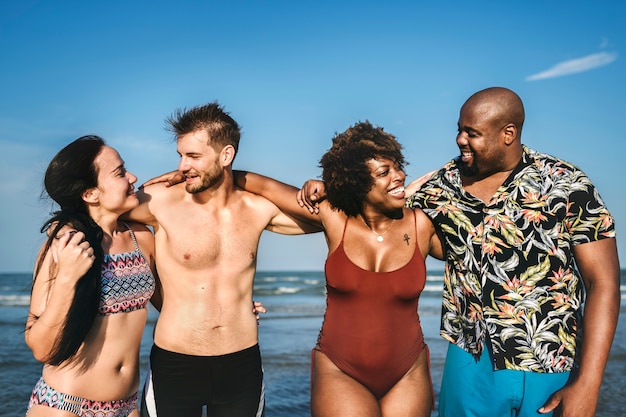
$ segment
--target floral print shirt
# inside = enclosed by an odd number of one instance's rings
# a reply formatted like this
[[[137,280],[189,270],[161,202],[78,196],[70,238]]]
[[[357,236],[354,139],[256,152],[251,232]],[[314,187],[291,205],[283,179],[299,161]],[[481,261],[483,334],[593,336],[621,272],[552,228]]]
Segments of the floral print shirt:
[[[572,249],[575,245],[615,236],[614,221],[589,178],[576,166],[545,154],[538,153],[524,146],[523,157],[517,167],[487,204],[463,190],[459,170],[454,160],[450,162],[423,185],[421,189],[407,200],[408,207],[422,208],[442,234],[446,259],[441,327],[441,336],[479,358],[485,344],[489,344],[493,357],[493,368],[543,372],[563,372],[573,369],[582,325],[582,304],[584,300],[584,285],[575,265]]]

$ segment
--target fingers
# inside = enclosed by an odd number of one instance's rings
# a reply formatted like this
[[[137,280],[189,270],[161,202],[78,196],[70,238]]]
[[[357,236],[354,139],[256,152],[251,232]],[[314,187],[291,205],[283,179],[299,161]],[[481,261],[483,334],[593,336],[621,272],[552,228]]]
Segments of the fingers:
[[[266,313],[267,310],[266,309],[262,303],[257,301],[253,301],[253,313],[257,314],[260,313]]]
[[[557,395],[552,395],[544,405],[537,410],[539,414],[545,414],[549,413],[553,411],[559,406],[560,402],[560,397]]]
[[[71,245],[75,245],[77,255],[81,257],[91,259],[95,257],[93,249],[88,241],[84,240],[85,235],[81,232],[71,232],[67,234],[71,236],[71,237],[66,247]]]
[[[299,189],[297,193],[297,201],[300,207],[304,207],[304,202],[302,198],[302,189]]]
[[[318,199],[313,195],[309,197],[309,199],[305,202],[305,206],[309,211],[310,213],[315,214],[319,214],[319,208],[318,204],[314,201]]]
[[[139,189],[143,189],[144,187],[148,186],[161,182],[158,178],[152,178],[154,179],[150,179],[139,186]]]
[[[137,188],[142,189],[148,186],[158,183],[160,181],[153,180],[155,179],[150,179],[142,184]]]
[[[325,188],[323,182],[316,180],[307,180],[298,192],[298,203],[303,207],[307,208],[311,214],[319,214],[319,203],[326,198]]]
[[[63,227],[55,237],[58,241],[60,247],[66,247],[71,241],[73,245],[78,245],[84,238],[85,234],[74,229]]]
[[[73,230],[64,234],[58,238],[58,244],[56,250],[56,257],[55,261],[58,261],[61,254],[68,258],[73,258],[78,261],[81,258],[94,260],[95,256],[94,251],[89,242],[84,240],[85,236],[84,233]]]
[[[59,239],[66,235],[68,233],[75,233],[78,231],[72,227],[70,224],[64,224],[56,234],[54,237],[55,239]],[[52,225],[47,231],[47,235],[50,236],[53,231],[56,227],[55,223],[53,227]]]
[[[170,187],[184,181],[184,176],[181,172],[177,171],[172,171],[154,178],[150,179],[143,184],[139,187],[140,189],[153,184],[162,183],[167,187]]]
[[[257,325],[260,325],[260,318],[259,313],[266,313],[266,309],[261,302],[258,302],[253,300],[253,314],[255,314],[256,322],[257,320]]]
[[[94,249],[90,246],[89,242],[84,239],[85,235],[81,232],[72,230],[64,234],[57,239],[51,248],[53,259],[58,268],[57,282],[61,282],[72,285],[86,273],[92,266],[95,260],[95,256]]]
[[[298,189],[297,198],[298,204],[302,207],[307,209],[310,213],[315,214],[319,214],[319,207],[317,201],[320,198],[317,194],[317,190],[309,191],[307,188],[307,184],[304,185],[299,191]]]
[[[405,187],[405,191],[407,196],[409,196],[413,194],[419,190],[423,184],[427,182],[432,176],[436,171],[437,170],[433,170],[412,181],[409,185]]]
[[[88,258],[88,259],[92,259],[95,258],[95,254],[93,248],[89,246],[88,242],[83,242],[79,247],[81,251],[81,255]],[[86,248],[85,246],[84,244],[86,244]]]
[[[70,243],[70,241],[78,232],[75,230],[65,226],[63,226],[57,235],[55,235],[51,246],[50,247],[50,252],[53,260],[55,264],[59,264],[60,260],[60,254],[64,252]],[[83,235],[84,236],[81,232],[79,237],[81,240]]]

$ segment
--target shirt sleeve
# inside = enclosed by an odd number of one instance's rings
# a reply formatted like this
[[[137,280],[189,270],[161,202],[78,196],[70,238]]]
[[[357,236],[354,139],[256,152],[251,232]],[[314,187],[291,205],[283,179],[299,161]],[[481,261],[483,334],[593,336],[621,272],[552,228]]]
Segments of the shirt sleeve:
[[[575,175],[571,185],[571,191],[569,196],[567,218],[566,225],[574,245],[586,243],[603,239],[615,237],[615,228],[614,219],[601,198],[597,190],[588,177],[582,173]]]

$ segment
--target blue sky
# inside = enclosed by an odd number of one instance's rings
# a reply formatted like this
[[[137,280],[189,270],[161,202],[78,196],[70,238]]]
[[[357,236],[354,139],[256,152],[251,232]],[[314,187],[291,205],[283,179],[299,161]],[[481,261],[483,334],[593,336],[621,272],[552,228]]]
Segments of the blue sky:
[[[459,106],[474,92],[492,85],[514,89],[526,103],[525,145],[576,163],[591,177],[617,220],[621,259],[626,259],[626,238],[620,239],[626,213],[623,121],[626,110],[626,66],[622,54],[626,44],[626,3],[619,1],[447,1],[443,2],[397,1],[187,1],[4,1],[0,1],[0,236],[0,272],[29,272],[42,239],[39,229],[52,207],[40,199],[43,173],[50,159],[63,146],[83,134],[99,134],[118,150],[140,182],[176,167],[177,157],[171,136],[164,130],[164,119],[176,109],[218,100],[244,128],[235,168],[253,170],[295,185],[320,175],[318,164],[334,133],[366,119],[396,135],[404,146],[409,179],[438,167],[458,154],[455,138]],[[322,236],[286,237],[265,233],[261,240],[259,270],[322,269],[327,249]]]

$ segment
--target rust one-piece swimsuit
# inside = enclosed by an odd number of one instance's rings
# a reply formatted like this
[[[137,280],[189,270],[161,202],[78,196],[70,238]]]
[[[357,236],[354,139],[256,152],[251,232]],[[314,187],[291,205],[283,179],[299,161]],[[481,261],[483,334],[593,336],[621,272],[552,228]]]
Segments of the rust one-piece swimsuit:
[[[315,349],[325,354],[339,369],[365,386],[378,398],[384,396],[406,373],[426,346],[424,340],[418,313],[418,299],[425,285],[426,275],[425,261],[416,243],[411,260],[401,268],[388,272],[375,272],[364,270],[353,263],[346,255],[343,243],[345,234],[346,220],[341,243],[327,258],[325,266],[327,297],[327,306],[323,323]]]

